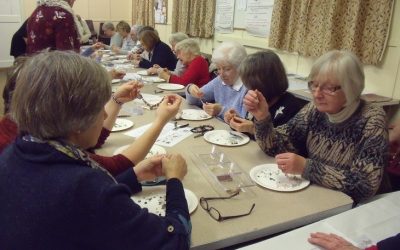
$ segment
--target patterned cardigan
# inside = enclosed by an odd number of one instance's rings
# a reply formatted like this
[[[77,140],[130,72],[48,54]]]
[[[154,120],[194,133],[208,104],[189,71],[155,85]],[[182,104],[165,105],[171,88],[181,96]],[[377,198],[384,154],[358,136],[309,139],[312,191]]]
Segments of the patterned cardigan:
[[[357,202],[372,196],[377,192],[382,179],[388,147],[388,134],[385,113],[382,108],[361,102],[359,107],[352,116],[342,123],[331,123],[325,113],[320,113],[312,103],[308,104],[295,116],[287,124],[274,128],[271,121],[271,117],[256,122],[256,140],[262,150],[270,156],[285,152],[293,152],[306,158],[306,166],[302,176],[314,183],[346,193]]]

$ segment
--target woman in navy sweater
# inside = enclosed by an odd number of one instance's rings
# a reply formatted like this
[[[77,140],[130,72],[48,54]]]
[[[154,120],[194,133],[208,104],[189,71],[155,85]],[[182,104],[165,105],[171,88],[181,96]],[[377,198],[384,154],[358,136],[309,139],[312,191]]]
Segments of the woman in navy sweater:
[[[6,249],[188,249],[191,228],[188,210],[181,181],[186,173],[186,162],[180,155],[171,155],[154,157],[140,162],[133,168],[127,170],[115,178],[87,155],[85,149],[95,146],[105,118],[104,104],[109,100],[111,93],[107,72],[93,61],[70,52],[52,51],[39,54],[27,60],[19,75],[11,106],[11,114],[18,126],[20,133],[15,142],[0,155],[0,247]],[[166,217],[161,217],[148,213],[147,209],[142,209],[130,199],[131,194],[141,191],[140,181],[153,179],[164,174],[167,180],[166,193]],[[175,94],[165,98],[171,107],[181,104],[180,99]]]

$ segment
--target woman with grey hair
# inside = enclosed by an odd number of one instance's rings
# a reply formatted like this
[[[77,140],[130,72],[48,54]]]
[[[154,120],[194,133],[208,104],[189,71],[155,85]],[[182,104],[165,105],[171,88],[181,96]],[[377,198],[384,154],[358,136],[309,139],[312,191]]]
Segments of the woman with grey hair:
[[[265,97],[257,90],[250,90],[245,97],[244,102],[248,111],[255,117],[256,139],[261,149],[269,155],[274,156],[279,167],[284,173],[298,174],[314,183],[346,193],[357,202],[372,197],[378,190],[382,180],[388,146],[388,135],[385,113],[381,107],[374,106],[361,100],[360,96],[364,86],[364,74],[362,66],[357,57],[350,52],[334,50],[327,53],[316,60],[310,72],[308,85],[313,97],[313,102],[307,105],[292,119],[284,125],[274,128]]]
[[[240,78],[238,69],[241,63],[245,58],[247,54],[245,48],[240,44],[236,42],[223,42],[214,50],[211,61],[217,65],[219,76],[200,88],[192,83],[186,87],[186,98],[189,103],[200,106],[210,115],[223,119],[224,117],[224,113],[230,109],[234,109],[242,118],[246,115],[246,111],[243,105],[243,99],[247,91]]]
[[[104,33],[104,35],[110,38],[110,43],[111,44],[107,45],[102,44],[104,48],[109,49],[116,48],[120,48],[122,47],[123,39],[121,35],[117,32],[116,32],[114,24],[111,22],[107,22],[103,24],[102,29]]]
[[[192,83],[200,87],[207,83],[210,79],[208,69],[208,64],[206,60],[200,55],[200,48],[198,43],[195,39],[186,39],[176,44],[175,48],[177,56],[179,60],[186,68],[185,72],[180,76],[174,74],[166,69],[159,72],[159,77],[171,83],[176,83],[180,84],[185,85]]]
[[[169,39],[169,42],[171,46],[172,52],[176,55],[175,47],[177,43],[189,38],[185,33],[182,32],[172,33]],[[182,76],[183,72],[186,70],[186,66],[180,61],[182,60],[178,60],[174,71],[170,72],[170,74],[173,74],[177,76]],[[147,70],[149,74],[159,74],[163,70],[159,65],[155,64],[152,68],[150,68]]]
[[[22,249],[58,249],[61,245],[66,249],[133,249],[138,247],[148,249],[189,249],[190,219],[181,181],[187,172],[185,160],[179,155],[158,156],[142,161],[115,178],[99,165],[88,157],[85,149],[91,147],[96,143],[105,117],[104,104],[110,99],[111,89],[106,71],[94,61],[74,53],[56,51],[39,54],[29,59],[24,65],[19,75],[11,106],[11,115],[18,125],[21,133],[13,144],[0,155],[0,189],[8,192],[0,191],[0,203],[8,205],[0,207],[0,219],[3,229],[0,235],[0,245],[7,249],[17,248]],[[166,217],[161,217],[142,209],[131,200],[131,194],[142,190],[139,181],[152,179],[163,174],[167,178]],[[180,104],[180,96],[170,95],[164,98],[163,105],[173,109]]]

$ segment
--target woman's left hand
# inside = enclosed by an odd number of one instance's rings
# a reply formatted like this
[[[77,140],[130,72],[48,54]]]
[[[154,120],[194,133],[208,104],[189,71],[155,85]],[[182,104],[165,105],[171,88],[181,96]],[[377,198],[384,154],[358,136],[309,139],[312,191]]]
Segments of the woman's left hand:
[[[333,234],[329,234],[318,232],[316,233],[311,233],[310,238],[307,240],[311,243],[318,246],[322,247],[327,250],[361,250],[360,248],[356,247],[349,242],[343,238],[337,235]]]
[[[204,103],[203,106],[203,110],[208,114],[211,116],[216,116],[221,112],[222,108],[222,106],[218,103]]]
[[[153,180],[157,177],[163,175],[162,170],[162,160],[164,156],[165,155],[158,155],[141,161],[133,168],[139,182],[140,181],[144,181]]]
[[[125,72],[116,70],[117,69],[111,69],[113,70],[109,71],[112,78],[113,79],[122,79],[126,74]]]
[[[251,134],[255,134],[255,127],[253,122],[243,118],[236,116],[234,116],[230,121],[229,123],[230,127],[234,129],[239,132],[246,132]]]
[[[168,82],[169,82],[170,74],[171,73],[167,70],[164,69],[160,71],[159,70],[158,75],[159,77],[167,81]]]
[[[292,153],[282,153],[275,156],[276,162],[278,166],[279,169],[286,174],[303,174],[306,164],[306,159],[303,157],[299,155]]]
[[[122,84],[124,85],[119,86],[115,93],[114,92],[114,97],[120,102],[125,103],[134,100],[137,96],[140,90],[143,86],[143,84],[137,81],[131,81],[129,82]]]

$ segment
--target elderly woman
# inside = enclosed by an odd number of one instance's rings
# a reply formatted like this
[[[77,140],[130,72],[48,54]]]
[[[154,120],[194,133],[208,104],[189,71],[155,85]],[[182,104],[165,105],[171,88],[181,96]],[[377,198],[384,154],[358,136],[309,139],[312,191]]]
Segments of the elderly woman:
[[[123,39],[121,35],[117,32],[115,30],[114,24],[111,22],[107,22],[103,24],[102,29],[104,33],[104,35],[110,38],[110,45],[103,45],[106,49],[110,49],[114,47],[120,48],[122,47]]]
[[[256,136],[257,142],[262,150],[269,155],[274,156],[279,167],[284,173],[299,174],[304,178],[317,184],[344,192],[353,198],[357,202],[373,196],[379,188],[382,179],[386,153],[388,149],[388,136],[385,113],[380,107],[370,105],[359,99],[364,86],[364,75],[361,63],[352,53],[344,51],[331,51],[319,58],[312,67],[309,77],[309,87],[313,97],[313,102],[307,105],[292,119],[284,125],[274,128],[268,104],[261,92],[252,90],[247,93],[244,102],[248,111],[255,117]]]
[[[197,41],[193,39],[186,39],[176,44],[175,48],[177,56],[180,62],[184,65],[186,69],[181,76],[175,75],[167,70],[161,70],[159,73],[159,77],[171,83],[176,83],[186,85],[193,83],[200,87],[207,83],[210,79],[208,69],[208,64],[206,60],[200,55],[200,49],[199,45]]]
[[[33,12],[30,17],[27,24],[27,53],[31,54],[48,48],[56,50],[74,50],[79,53],[80,43],[80,38],[78,30],[79,20],[75,15],[72,7],[75,1],[76,0],[43,0]]]
[[[212,62],[217,65],[219,76],[200,88],[194,84],[189,84],[186,88],[186,98],[189,103],[200,106],[210,115],[223,119],[225,112],[232,108],[242,117],[246,116],[246,111],[243,105],[243,99],[247,91],[240,78],[238,69],[241,63],[246,58],[246,51],[244,47],[238,43],[234,42],[223,42],[220,46],[215,49],[212,56]]]
[[[275,127],[282,125],[289,121],[307,102],[307,101],[297,98],[287,91],[288,87],[288,81],[285,69],[278,55],[270,50],[265,50],[247,56],[245,60],[241,64],[239,68],[239,74],[245,87],[249,90],[259,90],[267,101],[269,108],[269,112],[272,118],[272,122]],[[240,132],[245,132],[254,135],[255,131],[255,127],[252,119],[246,119],[239,116],[234,109],[232,109],[225,113],[224,118],[225,122],[229,124],[234,129]]]
[[[172,33],[169,39],[169,42],[171,46],[171,48],[174,54],[176,55],[175,47],[177,43],[189,38],[185,33],[182,32]],[[182,64],[181,60],[178,60],[174,71],[170,72],[170,73],[175,75],[178,76],[182,76],[183,72],[186,70],[186,66],[183,64]],[[148,71],[149,74],[156,74],[160,73],[163,69],[157,65],[153,65],[153,67],[149,68]]]
[[[112,47],[112,51],[118,54],[128,54],[130,50],[134,47],[136,43],[132,38],[130,34],[131,30],[131,29],[130,25],[126,22],[124,21],[120,21],[117,25],[116,27],[117,31],[122,38],[122,47],[120,48],[116,47]]]
[[[8,190],[0,194],[0,203],[8,205],[0,208],[0,219],[2,226],[0,245],[6,249],[58,249],[61,245],[66,249],[133,249],[138,247],[148,249],[189,249],[190,219],[181,181],[186,173],[186,162],[180,155],[170,155],[148,159],[129,169],[115,179],[103,168],[86,156],[85,149],[96,144],[105,116],[104,105],[110,98],[111,90],[107,75],[104,69],[93,61],[73,53],[55,51],[43,53],[29,59],[20,73],[11,107],[11,112],[21,132],[13,145],[3,152],[0,158],[0,190]],[[166,217],[160,217],[141,208],[131,200],[132,192],[141,191],[140,181],[154,178],[162,174],[167,178],[166,193]],[[168,106],[175,106],[177,100],[172,96],[166,96]]]
[[[171,49],[168,45],[161,41],[156,31],[149,30],[145,30],[140,32],[139,36],[141,45],[143,46],[143,48],[148,54],[146,58],[140,57],[135,57],[134,64],[139,67],[147,69],[151,67],[156,64],[163,68],[167,68],[169,70],[174,70],[177,60]]]
[[[97,162],[115,176],[132,167],[145,158],[148,153],[167,122],[176,115],[180,106],[169,107],[165,101],[158,106],[157,115],[149,129],[140,136],[125,150],[119,154],[109,157],[89,153],[89,157]],[[142,85],[136,82],[129,82],[120,86],[106,104],[105,109],[107,116],[103,123],[103,128],[97,142],[96,146],[87,150],[91,152],[103,145],[110,134],[116,120],[118,114],[124,104],[134,99],[142,86]],[[18,134],[18,129],[17,125],[12,119],[9,114],[9,110],[12,97],[16,84],[16,79],[27,57],[20,57],[14,62],[14,66],[11,70],[11,73],[5,86],[3,93],[5,111],[5,115],[0,120],[0,153],[10,144],[14,141]]]

